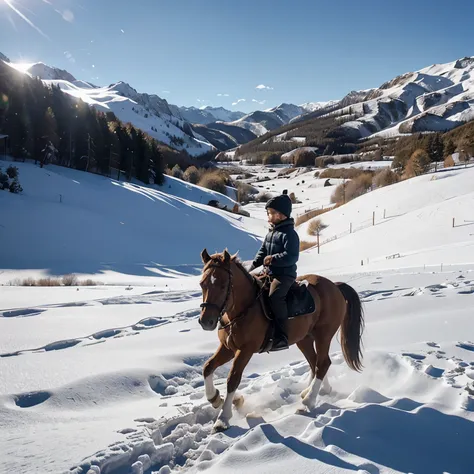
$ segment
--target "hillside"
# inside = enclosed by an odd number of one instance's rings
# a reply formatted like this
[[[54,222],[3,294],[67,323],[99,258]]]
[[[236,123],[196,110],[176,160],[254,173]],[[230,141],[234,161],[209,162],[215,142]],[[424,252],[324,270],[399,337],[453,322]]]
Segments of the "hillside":
[[[474,119],[474,58],[467,57],[449,63],[430,66],[420,70],[403,74],[383,84],[378,88],[351,92],[339,102],[333,102],[313,112],[293,119],[291,123],[275,128],[270,128],[256,140],[240,147],[237,153],[246,153],[258,151],[287,151],[298,146],[290,140],[298,136],[300,145],[313,146],[319,148],[318,154],[353,153],[365,139],[380,139],[383,144],[384,140],[421,132],[441,132],[453,129]],[[276,147],[274,142],[281,142]]]
[[[3,223],[1,244],[2,268],[8,271],[1,276],[4,282],[9,279],[6,275],[22,269],[26,277],[45,272],[55,275],[71,273],[98,274],[105,272],[109,277],[115,273],[138,277],[164,275],[175,272],[182,274],[194,273],[200,261],[200,253],[203,247],[216,248],[237,246],[242,249],[243,255],[249,258],[258,246],[257,238],[246,232],[242,224],[246,218],[207,206],[208,201],[216,199],[232,208],[235,203],[230,198],[167,176],[163,186],[146,187],[138,184],[117,181],[104,177],[56,166],[39,167],[32,164],[14,162],[20,172],[20,181],[24,191],[22,195],[15,195],[5,192],[0,192],[0,218]],[[9,163],[2,161],[0,166],[5,169]]]
[[[474,216],[474,191],[472,184],[474,177],[474,167],[448,170],[434,174],[427,174],[370,192],[320,217],[325,227],[321,233],[321,254],[312,248],[307,253],[317,259],[319,271],[345,272],[366,269],[380,269],[404,267],[416,267],[474,263]],[[301,239],[316,242],[316,238],[307,234],[311,219],[297,230]],[[349,233],[351,224],[353,233]]]

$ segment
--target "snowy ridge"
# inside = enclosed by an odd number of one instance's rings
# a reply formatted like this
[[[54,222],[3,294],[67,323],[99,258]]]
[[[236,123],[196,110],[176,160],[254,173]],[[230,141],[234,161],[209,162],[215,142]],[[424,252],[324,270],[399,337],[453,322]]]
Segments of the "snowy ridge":
[[[131,123],[156,139],[171,146],[172,148],[185,150],[192,155],[199,155],[215,148],[201,137],[196,137],[188,123],[166,113],[170,112],[166,102],[157,96],[140,95],[127,84],[120,82],[107,87],[92,87],[88,84],[80,86],[67,81],[56,81],[43,81],[47,84],[53,84],[58,86],[66,93],[85,102],[102,112],[113,112],[118,119],[125,123]],[[182,145],[176,140],[183,140]]]
[[[355,120],[342,125],[359,131],[361,137],[373,136],[392,136],[400,134],[428,131],[442,131],[453,128],[474,118],[474,58],[465,58],[445,64],[431,66],[412,73],[406,73],[384,84],[379,88],[371,91],[363,101],[351,106],[350,113],[360,116]]]

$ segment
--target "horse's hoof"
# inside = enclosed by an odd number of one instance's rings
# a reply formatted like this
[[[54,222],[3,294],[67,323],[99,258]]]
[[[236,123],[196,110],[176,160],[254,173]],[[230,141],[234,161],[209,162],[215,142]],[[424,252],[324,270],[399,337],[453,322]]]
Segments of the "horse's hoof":
[[[244,402],[244,398],[243,395],[241,395],[239,396],[234,398],[233,403],[234,407],[237,409],[241,408]]]
[[[305,407],[310,411],[314,410],[316,406],[316,400],[314,400],[310,397],[306,396],[303,400],[302,402]]]
[[[223,420],[222,419],[218,419],[215,423],[213,427],[213,433],[217,433],[227,431],[225,430],[229,429],[229,424]]]
[[[296,409],[295,414],[300,415],[306,415],[310,412],[307,407],[303,406],[301,406]]]

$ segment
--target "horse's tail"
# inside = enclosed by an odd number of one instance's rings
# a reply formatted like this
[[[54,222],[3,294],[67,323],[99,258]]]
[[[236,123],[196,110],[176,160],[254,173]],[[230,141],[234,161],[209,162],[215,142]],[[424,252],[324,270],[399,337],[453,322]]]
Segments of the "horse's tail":
[[[338,283],[337,285],[347,302],[347,308],[341,328],[341,344],[344,357],[349,367],[356,371],[361,371],[363,366],[361,361],[362,355],[362,335],[364,328],[364,318],[362,305],[358,293],[349,285],[345,283]]]

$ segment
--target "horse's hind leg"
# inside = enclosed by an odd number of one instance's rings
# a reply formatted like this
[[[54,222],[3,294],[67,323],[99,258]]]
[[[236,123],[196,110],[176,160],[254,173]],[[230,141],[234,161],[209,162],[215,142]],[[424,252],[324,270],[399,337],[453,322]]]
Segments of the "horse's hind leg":
[[[310,367],[311,371],[311,376],[309,386],[301,393],[301,397],[304,398],[310,390],[311,384],[316,374],[316,366],[317,356],[314,347],[314,340],[312,336],[308,335],[302,340],[297,343],[298,347],[305,357]]]
[[[229,421],[232,416],[232,405],[235,393],[240,383],[242,376],[244,370],[253,355],[253,351],[243,349],[245,350],[237,350],[235,356],[232,367],[227,380],[227,394],[221,411],[214,425],[214,431],[223,431],[229,428]]]
[[[220,395],[219,390],[215,388],[213,380],[213,375],[216,369],[228,362],[234,357],[234,353],[222,344],[219,347],[215,353],[204,365],[203,373],[205,386],[206,397],[213,406],[214,408],[218,408],[223,404],[223,399]]]

